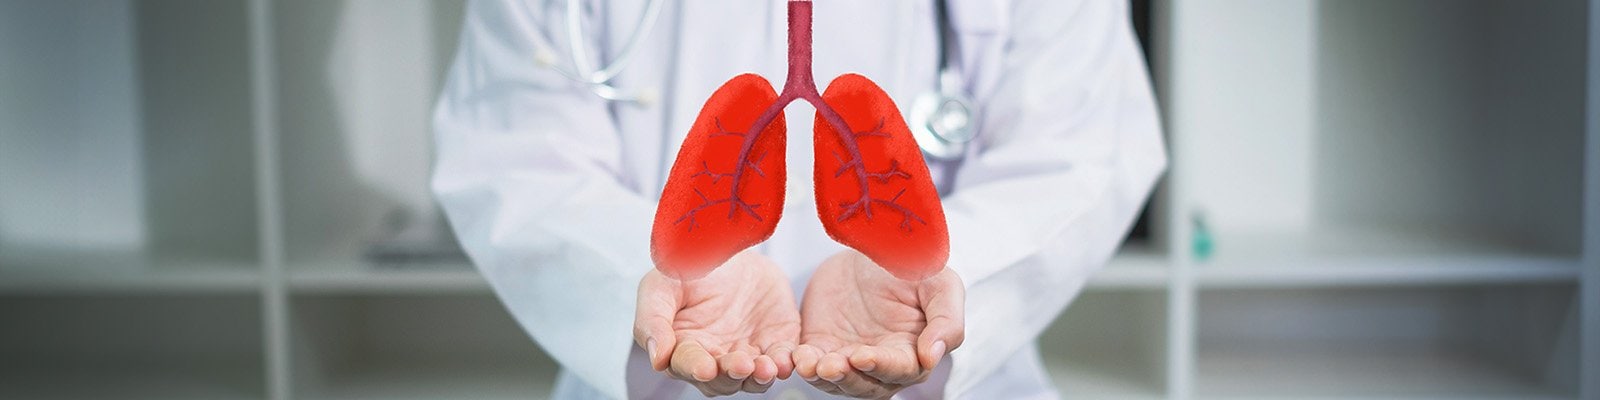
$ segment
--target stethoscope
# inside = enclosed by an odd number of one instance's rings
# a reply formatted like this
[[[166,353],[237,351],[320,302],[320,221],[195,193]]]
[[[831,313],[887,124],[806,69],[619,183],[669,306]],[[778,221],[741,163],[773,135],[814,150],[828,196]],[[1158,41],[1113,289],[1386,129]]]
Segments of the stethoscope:
[[[556,71],[567,79],[587,85],[590,91],[607,101],[647,105],[653,102],[653,96],[643,92],[626,92],[613,85],[611,81],[629,64],[635,53],[644,33],[651,31],[659,16],[661,5],[661,0],[646,0],[644,10],[635,24],[635,30],[629,35],[617,57],[609,63],[602,66],[594,66],[590,65],[585,43],[588,39],[583,29],[582,6],[579,0],[567,0],[565,20],[572,70],[563,69],[549,50],[541,45],[536,56],[539,63]]]
[[[937,78],[935,90],[919,95],[914,101],[907,119],[912,135],[925,156],[935,161],[953,161],[961,159],[970,143],[977,135],[973,125],[975,112],[972,101],[960,87],[959,49],[945,0],[935,0],[935,17],[940,45]],[[650,31],[659,17],[661,0],[646,0],[645,10],[640,16],[633,33],[629,35],[617,57],[607,64],[599,66],[590,65],[585,43],[587,38],[584,32],[580,0],[568,0],[565,18],[572,70],[563,69],[546,50],[538,54],[540,63],[555,70],[568,79],[587,85],[589,90],[607,101],[648,105],[654,97],[642,92],[629,93],[616,87],[610,82],[631,62],[644,33]]]
[[[935,16],[940,44],[939,65],[935,90],[918,96],[914,101],[907,119],[914,138],[927,157],[942,161],[958,160],[963,156],[969,143],[976,137],[976,130],[973,126],[975,111],[972,102],[960,85],[961,75],[957,68],[960,56],[957,38],[950,20],[946,0],[935,0]]]

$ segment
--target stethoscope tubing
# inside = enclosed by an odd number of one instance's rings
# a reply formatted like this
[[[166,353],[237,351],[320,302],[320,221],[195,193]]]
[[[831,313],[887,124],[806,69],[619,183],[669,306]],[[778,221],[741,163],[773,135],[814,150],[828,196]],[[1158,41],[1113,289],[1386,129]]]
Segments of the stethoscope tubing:
[[[950,101],[960,104],[960,116],[969,124],[973,122],[971,105],[959,87],[959,74],[956,70],[959,60],[959,50],[954,43],[957,39],[950,19],[946,0],[935,0],[935,13],[939,42],[939,62],[934,91],[917,97],[919,103],[933,101],[940,105],[931,110],[914,110],[926,107],[923,103],[914,105],[910,123],[916,142],[930,161],[943,162],[955,166],[951,161],[958,161],[965,156],[967,144],[973,139],[972,127],[965,126],[958,135],[940,131],[945,127],[932,126],[949,116],[943,104]],[[565,15],[570,61],[574,70],[568,71],[552,62],[549,66],[568,79],[584,84],[597,96],[608,101],[640,104],[645,101],[643,96],[625,93],[610,82],[632,62],[645,33],[652,31],[659,18],[662,0],[646,0],[645,9],[637,19],[634,30],[624,42],[616,58],[597,68],[591,64],[584,24],[581,0],[568,0]]]

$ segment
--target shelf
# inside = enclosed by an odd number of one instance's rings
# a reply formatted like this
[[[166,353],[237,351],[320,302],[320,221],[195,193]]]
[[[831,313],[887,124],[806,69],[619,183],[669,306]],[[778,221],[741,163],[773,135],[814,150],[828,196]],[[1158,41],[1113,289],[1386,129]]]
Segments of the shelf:
[[[299,398],[317,399],[548,399],[554,385],[557,368],[553,363],[531,366],[525,364],[485,365],[481,364],[449,366],[431,365],[411,365],[391,366],[369,365],[359,366],[346,371],[300,393]]]
[[[1111,357],[1084,359],[1057,356],[1044,359],[1045,367],[1062,398],[1091,399],[1164,399],[1166,395],[1155,378],[1147,376],[1146,367],[1130,361],[1125,357]]]
[[[1065,398],[1165,398],[1164,369],[1164,335],[1166,323],[1166,296],[1164,291],[1090,291],[1082,293],[1041,335],[1038,344],[1044,363],[1052,381]]]
[[[289,266],[289,288],[298,293],[372,293],[408,293],[415,294],[438,293],[491,293],[489,285],[469,262],[464,260],[386,265],[357,260],[309,262]],[[1164,255],[1141,249],[1135,249],[1116,255],[1107,266],[1093,276],[1088,284],[1090,289],[1164,289],[1168,282],[1169,268]]]
[[[167,367],[153,368],[147,365],[107,365],[103,362],[95,362],[87,366],[36,366],[0,369],[0,398],[15,399],[76,399],[99,398],[144,399],[260,399],[265,397],[262,387],[262,374],[260,366],[253,363],[206,364],[183,367]]]
[[[296,398],[526,398],[547,396],[558,369],[518,325],[494,296],[478,294],[443,294],[423,297],[386,293],[318,293],[293,298],[293,378]]]
[[[1501,242],[1476,238],[1451,237],[1444,233],[1430,234],[1366,229],[1362,230],[1329,230],[1306,234],[1217,234],[1215,256],[1195,266],[1196,282],[1203,288],[1354,286],[1513,284],[1567,283],[1578,281],[1582,262],[1574,257],[1529,252]]]
[[[1087,289],[1165,289],[1169,282],[1171,264],[1165,254],[1143,245],[1128,245],[1121,249],[1108,263],[1105,267],[1093,275],[1088,282]]]
[[[1570,398],[1570,394],[1559,393],[1477,358],[1458,353],[1416,350],[1411,348],[1353,347],[1275,351],[1252,350],[1247,348],[1224,350],[1202,350],[1197,361],[1197,398],[1283,397],[1310,398],[1394,397],[1413,398],[1496,398],[1515,399]]]
[[[218,399],[265,397],[261,334],[263,330],[258,296],[246,294],[219,296],[201,301],[185,295],[139,295],[121,296],[15,296],[0,298],[0,315],[4,315],[5,328],[0,330],[0,398],[15,399],[87,398]]]
[[[250,293],[260,290],[259,265],[249,261],[214,257],[148,253],[135,251],[34,251],[12,250],[0,255],[0,294],[125,293]]]
[[[1578,332],[1570,311],[1577,306],[1575,284],[1538,286],[1393,288],[1388,287],[1293,289],[1201,293],[1198,298],[1196,337],[1195,391],[1198,397],[1326,397],[1529,398],[1570,396],[1579,378],[1576,354]]]
[[[394,293],[424,294],[429,293],[489,293],[490,289],[487,283],[477,271],[465,260],[385,266],[356,260],[291,265],[289,269],[289,288],[297,293],[366,293],[371,294]]]

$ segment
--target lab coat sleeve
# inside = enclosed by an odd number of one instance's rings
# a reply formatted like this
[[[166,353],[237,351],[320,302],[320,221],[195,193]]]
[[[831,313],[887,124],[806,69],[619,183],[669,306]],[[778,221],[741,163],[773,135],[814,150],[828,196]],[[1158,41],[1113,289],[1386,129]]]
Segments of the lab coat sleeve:
[[[979,127],[983,140],[955,174],[956,189],[944,200],[951,238],[950,266],[968,287],[966,342],[952,354],[952,371],[944,393],[958,399],[1035,338],[1082,288],[1089,277],[1112,256],[1166,165],[1157,112],[1143,60],[1129,21],[1127,2],[1114,0],[1028,0],[1014,2],[1008,16],[1010,26],[999,63],[998,82],[974,92],[983,109]]]
[[[560,33],[550,33],[544,17],[559,18],[561,12],[530,9],[534,5],[510,1],[475,1],[469,6],[455,59],[433,113],[437,155],[431,186],[468,255],[521,326],[564,368],[611,398],[627,398],[626,364],[631,348],[632,317],[637,282],[653,266],[648,253],[649,221],[653,220],[653,203],[628,185],[623,173],[622,144],[607,105],[582,86],[539,64],[566,55]]]

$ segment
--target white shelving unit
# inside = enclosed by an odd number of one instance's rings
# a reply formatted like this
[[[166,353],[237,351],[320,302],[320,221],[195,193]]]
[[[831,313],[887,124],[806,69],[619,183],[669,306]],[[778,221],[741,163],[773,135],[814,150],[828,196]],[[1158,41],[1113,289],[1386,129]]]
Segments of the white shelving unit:
[[[1301,1],[1224,0],[1162,4],[1157,61],[1173,157],[1168,189],[1172,288],[1169,315],[1168,394],[1174,398],[1461,398],[1594,398],[1599,392],[1579,392],[1580,382],[1595,380],[1596,370],[1582,367],[1578,349],[1596,346],[1594,328],[1579,325],[1600,306],[1580,301],[1579,288],[1599,285],[1583,271],[1596,269],[1594,258],[1584,258],[1584,215],[1595,211],[1584,193],[1585,162],[1600,156],[1593,151],[1594,123],[1585,118],[1585,80],[1597,75],[1588,60],[1592,2]],[[1196,238],[1209,238],[1215,249],[1199,253],[1190,247]]]
[[[69,1],[0,3],[0,53],[9,54],[0,71],[0,287],[0,398],[202,398],[262,398],[266,392],[261,304],[262,264],[255,246],[261,238],[256,219],[249,102],[247,16],[243,1]]]
[[[1573,283],[1549,285],[1491,285],[1464,287],[1393,288],[1389,287],[1349,288],[1226,290],[1206,291],[1199,296],[1197,336],[1196,394],[1200,397],[1435,397],[1557,398],[1574,396],[1577,343],[1572,319]]]
[[[1600,9],[1593,1],[1435,0],[1157,0],[1151,56],[1168,128],[1172,167],[1153,204],[1154,235],[1124,247],[1039,341],[1053,380],[1068,398],[1405,397],[1600,398],[1600,193],[1600,109],[1596,105]],[[356,0],[119,0],[0,4],[0,54],[27,54],[0,67],[0,230],[0,398],[540,398],[548,393],[557,368],[512,320],[471,265],[447,257],[380,266],[366,255],[375,242],[432,239],[440,220],[425,185],[430,156],[428,110],[454,46],[463,2]],[[1206,237],[1215,247],[1198,256],[1193,244]]]
[[[1053,381],[1065,398],[1104,399],[1157,399],[1165,397],[1165,327],[1167,323],[1166,296],[1164,290],[1124,290],[1121,286],[1087,291],[1070,305],[1068,311],[1043,333],[1039,342],[1044,359]]]
[[[558,367],[541,352],[509,317],[494,297],[477,293],[459,294],[371,293],[294,295],[294,392],[296,398],[404,398],[427,399],[452,398],[524,398],[542,396],[550,392]]]
[[[7,294],[0,302],[0,315],[4,315],[6,329],[0,329],[0,386],[0,397],[21,399],[26,398],[260,398],[264,392],[261,344],[262,320],[254,294],[142,294],[100,293],[90,296],[71,294]]]

